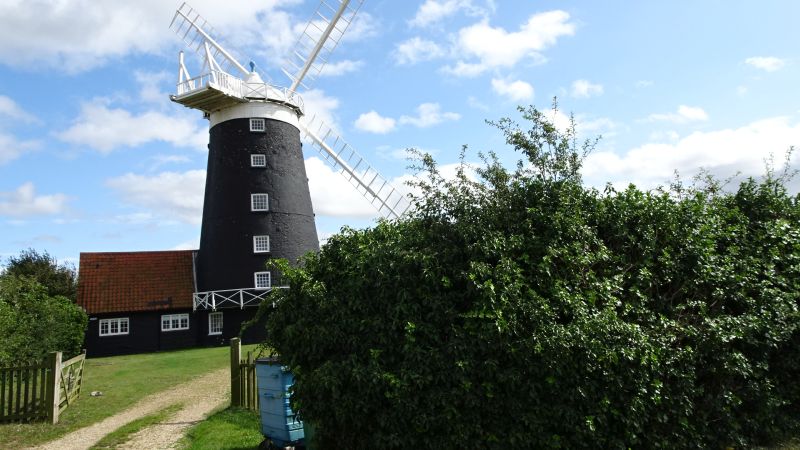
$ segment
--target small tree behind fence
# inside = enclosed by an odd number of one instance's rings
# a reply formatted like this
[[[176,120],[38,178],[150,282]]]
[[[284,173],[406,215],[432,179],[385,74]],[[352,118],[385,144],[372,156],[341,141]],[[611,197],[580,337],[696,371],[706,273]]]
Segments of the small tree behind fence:
[[[255,359],[253,351],[249,351],[244,359],[241,358],[241,343],[239,338],[232,338],[230,342],[231,349],[230,353],[231,357],[231,406],[240,407],[257,411],[259,407],[258,388],[255,367]]]
[[[62,352],[52,352],[46,360],[37,364],[4,368],[0,368],[0,423],[5,422],[43,420],[54,424],[58,422],[60,413],[77,399],[81,391],[85,354],[85,349],[82,354],[62,363]]]

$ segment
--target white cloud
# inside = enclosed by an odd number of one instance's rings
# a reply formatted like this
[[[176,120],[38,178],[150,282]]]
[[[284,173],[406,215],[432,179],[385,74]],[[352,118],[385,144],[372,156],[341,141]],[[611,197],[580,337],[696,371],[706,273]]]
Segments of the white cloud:
[[[393,53],[396,62],[402,65],[413,64],[434,59],[442,56],[446,53],[439,45],[432,41],[423,39],[419,37],[413,37],[397,45]]]
[[[355,122],[355,127],[360,130],[372,133],[380,134],[384,134],[394,130],[396,125],[396,120],[389,117],[384,117],[375,111],[373,110],[359,116]]]
[[[42,0],[37,2],[9,1],[0,4],[0,62],[19,67],[33,68],[42,65],[72,72],[85,71],[104,64],[111,59],[142,53],[162,53],[166,48],[174,47],[178,39],[166,25],[173,15],[177,3],[154,0],[142,0],[135,2],[97,2],[89,0],[76,0],[67,2],[59,0]],[[288,15],[277,8],[298,3],[298,0],[266,0],[255,3],[248,0],[230,0],[223,2],[211,0],[196,0],[191,3],[199,13],[212,22],[217,31],[216,38],[233,43],[256,43],[271,50],[289,48],[297,34],[292,34]]]
[[[417,108],[417,116],[403,116],[398,120],[402,124],[410,124],[421,128],[428,127],[447,121],[454,121],[460,119],[460,114],[452,112],[441,112],[441,106],[437,103],[422,103]]]
[[[152,212],[137,212],[133,213],[121,214],[114,215],[110,221],[113,223],[120,223],[128,225],[138,225],[151,224],[157,221],[157,219]]]
[[[793,123],[787,117],[777,117],[757,121],[739,128],[693,133],[672,143],[649,143],[632,149],[621,155],[610,152],[598,152],[590,154],[584,164],[585,179],[592,185],[601,186],[610,181],[619,187],[631,182],[642,188],[649,188],[668,183],[677,169],[686,179],[697,173],[700,166],[723,178],[733,175],[738,171],[745,176],[760,176],[764,170],[764,161],[773,154],[778,161],[790,146],[800,144],[800,122]]]
[[[338,133],[340,128],[336,119],[335,111],[339,105],[339,101],[336,97],[327,96],[324,91],[317,89],[314,89],[304,92],[302,96],[305,107],[305,117],[309,120],[314,117],[316,121],[321,121]]]
[[[484,111],[488,111],[489,110],[489,106],[484,103],[473,96],[468,96],[467,101],[468,105],[472,108],[477,109]]]
[[[134,74],[135,79],[140,86],[139,98],[142,102],[147,103],[164,105],[169,97],[169,93],[160,89],[160,87],[167,83],[175,80],[175,76],[165,71],[155,72],[136,71]]]
[[[369,13],[363,10],[360,10],[351,24],[350,24],[342,38],[342,42],[355,42],[378,35],[381,26],[380,21]]]
[[[205,150],[208,139],[207,131],[199,119],[193,119],[188,114],[180,115],[149,111],[137,115],[120,108],[110,108],[107,101],[100,98],[82,105],[80,115],[67,130],[57,133],[57,137],[66,142],[92,148],[105,155],[120,147],[135,147],[153,141],[163,141],[178,147],[187,147],[199,150]]]
[[[554,45],[559,37],[573,35],[575,31],[575,25],[569,22],[570,16],[566,11],[556,10],[532,15],[516,32],[509,32],[500,27],[491,27],[486,20],[458,31],[456,54],[468,56],[463,60],[459,60],[456,65],[446,67],[444,71],[459,76],[474,76],[493,68],[511,68],[524,59],[541,60],[540,52]]]
[[[741,96],[745,96],[748,92],[749,90],[747,86],[743,85],[739,85],[738,87],[737,85],[736,91],[737,95]]]
[[[182,242],[174,246],[171,250],[194,250],[199,248],[199,244],[200,238],[198,236],[193,239]]]
[[[645,88],[650,87],[654,85],[654,82],[651,80],[640,80],[636,82],[635,86],[638,88]]]
[[[416,27],[425,27],[436,23],[461,11],[465,11],[470,15],[484,15],[488,12],[482,8],[476,7],[471,0],[426,0],[418,9],[414,18],[409,21],[409,25]]]
[[[756,68],[762,70],[769,72],[773,72],[778,70],[784,67],[786,63],[785,59],[778,58],[769,56],[771,57],[750,57],[744,60],[746,64]]]
[[[25,153],[35,150],[41,146],[37,141],[19,141],[14,136],[0,132],[0,166],[4,165],[20,157]]]
[[[434,156],[440,153],[440,151],[435,149],[422,148],[417,146],[415,147],[409,147],[395,148],[388,146],[377,147],[378,155],[384,159],[391,160],[407,161],[414,155],[410,150],[413,148],[420,152],[429,154]]]
[[[25,111],[11,98],[0,94],[0,116],[5,116],[12,119],[30,123],[37,121],[36,117]]]
[[[379,21],[369,13],[362,10],[354,18],[343,35],[338,32],[341,28],[341,21],[331,35],[332,38],[340,37],[339,42],[356,42],[377,35],[380,28]],[[296,39],[305,33],[309,37],[300,39],[304,41],[316,43],[328,25],[327,21],[320,20],[318,14],[313,13],[312,20],[296,22],[292,25],[291,30],[287,32],[291,37],[291,45],[296,44]],[[326,17],[330,15],[328,9],[323,6],[322,13]],[[308,50],[296,49],[302,54]]]
[[[184,172],[164,172],[151,176],[140,175],[129,173],[106,181],[107,185],[118,192],[124,202],[148,210],[142,214],[150,214],[168,221],[173,220],[191,224],[197,224],[201,223],[204,189],[206,174],[205,170],[192,170]]]
[[[363,66],[363,61],[343,60],[338,62],[326,64],[322,69],[319,75],[322,76],[338,76],[357,71]]]
[[[154,156],[150,158],[153,162],[150,166],[148,170],[150,171],[154,171],[164,165],[171,164],[178,164],[187,163],[191,161],[191,159],[184,155],[164,155],[160,154]]]
[[[676,131],[672,130],[666,131],[655,131],[649,135],[649,141],[664,141],[675,142],[679,140],[681,136]]]
[[[594,84],[586,80],[580,79],[573,82],[571,92],[572,97],[577,98],[589,98],[593,96],[603,95],[604,89],[601,84]]]
[[[14,191],[6,192],[0,192],[0,216],[23,218],[35,216],[59,214],[66,210],[66,205],[68,198],[65,194],[37,195],[34,184],[29,182],[23,184]]]
[[[578,134],[591,138],[589,135],[596,134],[601,134],[605,137],[607,137],[615,135],[618,124],[612,120],[606,117],[590,118],[580,116],[576,118],[576,126]]]
[[[676,113],[665,113],[651,114],[646,120],[651,122],[660,121],[665,121],[679,124],[698,121],[708,121],[708,114],[701,107],[693,107],[684,105],[680,105]]]
[[[508,98],[513,101],[523,101],[532,99],[534,95],[534,90],[533,86],[526,82],[521,80],[510,81],[498,78],[494,78],[491,80],[492,88],[495,92]]]
[[[316,157],[312,157],[305,160],[306,171],[309,181],[309,187],[315,214],[320,215],[338,217],[371,218],[378,218],[378,212],[342,175],[334,171],[320,159]]]

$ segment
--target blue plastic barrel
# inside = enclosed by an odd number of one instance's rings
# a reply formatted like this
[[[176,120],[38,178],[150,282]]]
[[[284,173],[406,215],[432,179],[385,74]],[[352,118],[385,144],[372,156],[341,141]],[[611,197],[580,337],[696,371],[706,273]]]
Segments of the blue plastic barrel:
[[[261,358],[256,360],[256,370],[260,407],[261,429],[262,434],[272,440],[276,446],[285,446],[303,440],[304,436],[303,422],[297,419],[297,415],[291,408],[289,390],[293,383],[293,376],[287,367],[281,365],[276,358]]]

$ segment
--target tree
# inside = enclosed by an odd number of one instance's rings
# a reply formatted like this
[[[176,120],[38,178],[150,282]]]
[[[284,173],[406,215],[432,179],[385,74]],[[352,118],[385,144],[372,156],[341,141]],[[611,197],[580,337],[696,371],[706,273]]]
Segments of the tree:
[[[344,229],[298,267],[278,264],[292,288],[273,291],[264,308],[278,305],[268,318],[268,343],[295,373],[293,400],[307,421],[317,424],[320,448],[692,448],[749,447],[771,443],[800,424],[800,265],[800,201],[788,193],[781,178],[768,174],[762,181],[747,180],[731,193],[703,186],[645,191],[636,188],[595,190],[581,185],[580,168],[593,143],[577,144],[574,126],[561,131],[535,108],[521,110],[527,129],[506,118],[494,124],[523,156],[514,170],[505,169],[491,153],[472,180],[464,164],[454,179],[444,179],[430,156],[421,158],[423,173],[415,208],[408,217],[363,230]]]
[[[68,264],[60,263],[46,251],[40,253],[34,249],[28,249],[20,252],[19,256],[9,258],[4,275],[30,277],[46,287],[49,296],[63,296],[76,302],[77,280],[77,274],[74,266]]]

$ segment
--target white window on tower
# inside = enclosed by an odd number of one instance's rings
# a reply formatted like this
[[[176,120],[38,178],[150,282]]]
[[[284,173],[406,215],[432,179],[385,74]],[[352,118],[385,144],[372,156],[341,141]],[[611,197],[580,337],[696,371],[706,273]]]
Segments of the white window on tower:
[[[208,335],[221,335],[223,330],[223,312],[213,312],[209,314],[209,330]]]
[[[255,289],[267,289],[271,287],[271,279],[269,270],[264,272],[255,272],[254,276],[255,282]]]
[[[251,211],[269,211],[268,198],[268,194],[264,193],[258,193],[254,194],[251,194]]]
[[[99,322],[99,335],[104,336],[125,335],[129,333],[129,318],[114,318],[110,319],[101,319]]]
[[[266,158],[265,154],[252,154],[251,157],[251,167],[266,167]]]
[[[250,121],[250,131],[253,132],[265,132],[265,119],[263,118],[251,118]]]
[[[188,313],[183,314],[161,315],[161,331],[163,332],[167,331],[188,330],[189,328],[189,317]]]
[[[254,253],[266,253],[270,251],[270,243],[268,235],[258,235],[253,237],[253,249]]]

